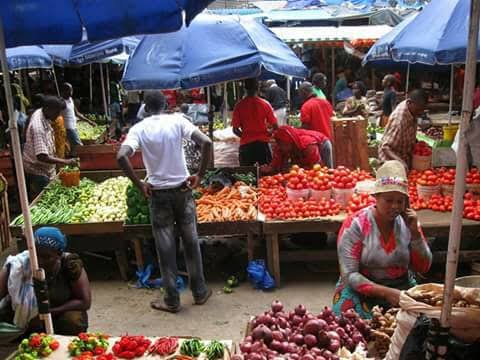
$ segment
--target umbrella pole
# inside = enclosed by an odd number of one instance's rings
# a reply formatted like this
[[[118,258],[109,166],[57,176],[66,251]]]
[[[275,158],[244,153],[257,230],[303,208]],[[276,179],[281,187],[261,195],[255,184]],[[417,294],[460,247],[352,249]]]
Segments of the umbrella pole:
[[[56,74],[54,67],[54,65],[52,65],[52,71],[53,75],[56,88],[57,94],[59,97],[60,95],[60,94],[58,82]]]
[[[222,118],[223,116],[223,122],[225,127],[227,126],[228,110],[228,91],[227,84],[225,81],[224,88],[224,98],[223,100],[224,104]]]
[[[106,67],[106,74],[107,98],[107,102],[109,114],[109,116],[111,115],[110,112],[110,107],[111,101],[110,94],[111,96],[110,89],[110,83],[109,66],[107,62]]]
[[[451,125],[453,106],[453,100],[454,80],[454,65],[452,64],[451,66],[450,83],[449,105],[449,113],[448,124],[449,126]]]
[[[409,89],[410,72],[410,63],[408,63],[407,66],[406,83],[406,88],[405,93],[407,96]]]
[[[460,132],[454,192],[454,203],[451,226],[450,228],[445,280],[442,311],[440,321],[442,327],[448,328],[450,325],[450,320],[453,297],[454,283],[457,271],[463,216],[463,200],[465,188],[465,179],[467,168],[466,143],[465,134],[468,130],[471,117],[473,110],[473,96],[475,84],[476,68],[476,61],[479,28],[480,8],[480,0],[472,0],[470,11],[470,19],[468,43],[465,70],[465,81],[463,91],[462,116],[459,131]]]
[[[335,49],[336,48],[332,47],[331,52],[331,78],[332,100],[332,104],[335,106],[336,101],[335,96],[336,98],[335,89],[336,80],[335,73],[335,66],[336,68],[335,61]]]
[[[108,118],[108,109],[106,97],[105,88],[105,84],[103,71],[103,67],[101,63],[99,64],[100,68],[101,86],[102,92],[102,96],[104,109],[104,113]]]
[[[286,83],[287,87],[287,99],[289,103],[289,108],[291,105],[290,106],[291,102],[291,80],[289,76],[287,76],[287,85]]]
[[[7,61],[6,55],[5,40],[3,27],[3,23],[0,16],[0,59],[4,82],[4,88],[5,92],[9,118],[9,127],[12,143],[12,150],[18,184],[18,189],[21,207],[24,220],[24,233],[29,253],[31,271],[34,278],[42,281],[46,280],[44,270],[39,268],[35,245],[31,219],[28,203],[28,199],[20,142],[16,119],[14,115],[14,107]],[[44,321],[46,333],[53,334],[53,324],[50,312],[45,314],[40,314],[40,319]]]
[[[94,111],[93,110],[93,86],[92,75],[93,77],[92,70],[92,64],[89,64],[89,92],[90,108],[90,112]]]

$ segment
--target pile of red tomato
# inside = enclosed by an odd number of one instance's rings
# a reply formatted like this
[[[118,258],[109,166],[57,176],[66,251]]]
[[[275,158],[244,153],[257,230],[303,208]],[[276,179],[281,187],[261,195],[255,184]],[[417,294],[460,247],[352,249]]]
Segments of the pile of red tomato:
[[[472,168],[472,169],[468,171],[466,178],[466,183],[469,184],[480,184],[480,171],[476,168]]]
[[[440,184],[440,179],[435,170],[431,169],[433,170],[426,170],[422,172],[418,178],[417,177],[416,183],[425,186],[436,186]]]
[[[335,169],[329,169],[316,164],[311,170],[303,169],[294,164],[288,173],[264,177],[259,180],[259,209],[264,214],[267,219],[301,219],[312,218],[335,215],[341,212],[341,207],[332,199],[310,200],[298,200],[294,201],[287,199],[286,188],[297,190],[310,189],[320,191],[328,191],[333,188],[346,189],[350,189],[354,188],[357,182],[373,178],[370,174],[363,170],[350,170],[342,166]],[[371,200],[362,195],[357,197],[353,200],[349,211],[358,210],[371,204]]]
[[[354,194],[352,198],[349,202],[347,206],[346,210],[349,215],[353,214],[360,210],[373,204],[375,204],[375,198],[372,196],[368,194],[364,193],[360,193],[358,194]]]
[[[432,154],[432,150],[430,146],[426,143],[422,141],[418,142],[417,142],[414,147],[413,154],[419,156],[431,156]]]
[[[466,193],[464,199],[464,218],[477,221],[480,221],[480,202],[479,200],[475,200],[473,194],[469,193]]]

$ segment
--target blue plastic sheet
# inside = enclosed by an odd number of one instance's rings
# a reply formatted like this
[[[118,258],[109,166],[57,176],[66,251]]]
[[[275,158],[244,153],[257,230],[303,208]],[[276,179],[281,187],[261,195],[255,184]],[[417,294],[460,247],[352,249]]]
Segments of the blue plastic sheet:
[[[222,82],[260,76],[266,73],[286,75],[299,78],[307,77],[308,70],[290,48],[266,27],[253,19],[234,16],[223,16],[201,14],[190,25],[174,33],[151,35],[145,36],[128,60],[122,81],[123,86],[128,90],[165,89],[188,89],[207,86]]]
[[[271,276],[266,268],[264,260],[258,259],[260,260],[253,260],[249,262],[247,269],[248,277],[253,286],[257,289],[270,290],[275,288],[275,281]]]
[[[147,34],[176,31],[182,27],[184,13],[187,24],[213,0],[150,0],[146,1],[130,0],[2,0],[0,8],[0,16],[3,23],[7,48],[24,45],[61,44],[75,44],[81,42],[84,27],[88,36],[88,41],[92,42],[139,34]]]
[[[136,288],[158,289],[163,287],[162,279],[160,278],[155,279],[151,279],[151,277],[153,266],[150,264],[141,269],[136,272],[137,278]],[[186,287],[186,283],[182,276],[178,276],[176,282],[176,286],[178,291],[183,291]]]

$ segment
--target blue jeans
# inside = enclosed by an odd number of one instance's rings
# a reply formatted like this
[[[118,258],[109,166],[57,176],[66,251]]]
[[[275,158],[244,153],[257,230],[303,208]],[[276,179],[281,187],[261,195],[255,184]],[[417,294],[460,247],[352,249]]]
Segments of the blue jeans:
[[[75,146],[82,145],[78,132],[76,129],[66,129],[66,136],[71,146]]]
[[[208,292],[204,276],[202,260],[196,225],[196,209],[191,190],[183,187],[175,189],[167,190],[154,190],[150,202],[150,208],[152,223],[152,230],[155,242],[163,284],[165,292],[164,301],[167,306],[174,308],[180,305],[179,293],[176,287],[177,270],[176,253],[176,240],[174,232],[176,224],[182,239],[185,259],[190,281],[190,286],[194,299],[202,299]]]

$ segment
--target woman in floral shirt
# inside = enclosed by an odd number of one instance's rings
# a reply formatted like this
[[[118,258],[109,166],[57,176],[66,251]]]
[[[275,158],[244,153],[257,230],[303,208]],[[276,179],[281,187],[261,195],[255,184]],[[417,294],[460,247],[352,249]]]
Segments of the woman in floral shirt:
[[[398,306],[400,291],[415,286],[414,272],[426,273],[431,266],[432,254],[419,226],[416,213],[407,207],[408,201],[407,177],[403,165],[398,161],[388,161],[378,170],[374,194],[376,201],[376,205],[363,209],[346,219],[339,233],[337,245],[341,276],[336,289],[333,302],[333,309],[338,314],[348,309],[352,308],[364,318],[371,318],[370,309],[376,305],[387,306]]]

